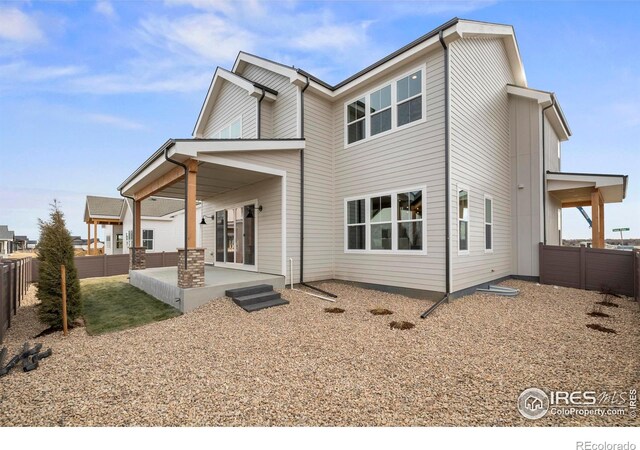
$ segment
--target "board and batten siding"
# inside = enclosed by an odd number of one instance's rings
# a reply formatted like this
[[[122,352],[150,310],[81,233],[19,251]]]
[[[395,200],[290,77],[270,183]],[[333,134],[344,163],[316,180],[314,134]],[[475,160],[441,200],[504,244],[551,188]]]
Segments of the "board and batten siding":
[[[450,46],[450,87],[451,149],[452,291],[458,291],[481,283],[512,274],[511,245],[511,166],[509,128],[509,102],[506,85],[515,82],[502,39],[466,38],[453,42]],[[469,226],[469,254],[460,255],[458,251],[458,188],[460,184],[469,190],[470,221]],[[485,252],[484,194],[493,197],[493,252]]]
[[[210,216],[218,205],[222,205],[229,200],[235,200],[229,204],[256,199],[263,207],[263,211],[258,213],[258,271],[267,273],[282,274],[283,261],[281,236],[282,224],[281,220],[276,220],[274,215],[282,217],[281,198],[282,193],[279,175],[274,182],[272,178],[226,193],[204,199],[203,213]],[[224,152],[216,153],[218,157],[286,171],[286,254],[284,258],[287,274],[287,282],[289,282],[289,258],[294,258],[294,282],[299,282],[300,189],[299,150],[275,150],[269,151]],[[211,253],[215,247],[215,231],[205,231],[202,245],[206,248],[207,262],[213,262]]]
[[[540,151],[541,131],[539,126],[541,112],[537,101],[513,95],[509,97],[510,109],[510,137],[512,186],[511,184],[512,206],[512,257],[513,274],[524,276],[537,276],[539,272],[539,256],[538,243],[542,241],[541,192],[541,178],[542,156]]]
[[[344,143],[344,100],[336,101],[333,106],[335,160],[334,164],[335,184],[334,222],[335,250],[335,278],[345,280],[440,292],[445,290],[445,229],[444,118],[444,74],[443,51],[439,49],[418,60],[398,68],[389,75],[349,96],[348,100],[409,71],[422,64],[427,64],[424,82],[426,105],[426,120],[379,137],[353,144],[346,149]],[[428,254],[400,254],[346,253],[344,249],[344,199],[417,186],[426,186],[425,214],[426,220],[426,234],[423,238]]]
[[[240,74],[250,80],[261,84],[277,91],[278,93],[276,101],[265,110],[271,112],[271,122],[270,127],[271,138],[279,139],[294,138],[298,137],[298,89],[295,85],[291,84],[288,78],[252,64],[248,64]]]
[[[239,117],[242,116],[242,138],[247,139],[256,138],[256,129],[257,99],[248,95],[247,91],[225,80],[216,98],[210,116],[207,118],[203,138],[210,138],[221,129],[229,125]]]

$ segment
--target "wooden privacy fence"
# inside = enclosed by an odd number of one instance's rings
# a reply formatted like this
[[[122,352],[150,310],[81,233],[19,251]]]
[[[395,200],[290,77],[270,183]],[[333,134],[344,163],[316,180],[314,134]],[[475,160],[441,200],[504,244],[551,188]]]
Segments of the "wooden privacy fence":
[[[12,318],[16,313],[23,297],[27,291],[32,280],[32,269],[33,261],[31,257],[19,259],[0,259],[0,342],[3,341],[7,329],[11,326]]]
[[[104,277],[118,275],[127,274],[129,270],[129,254],[114,255],[80,256],[74,258],[76,268],[80,279],[98,277]],[[166,267],[177,266],[178,256],[178,252],[160,252],[156,253],[146,253],[146,268]],[[32,268],[33,270],[32,276],[33,282],[38,281],[39,277],[39,260],[33,260]]]
[[[615,293],[632,297],[640,301],[640,253],[637,249],[632,251],[587,248],[582,247],[551,246],[540,243],[539,248],[540,283],[590,290],[610,289]]]

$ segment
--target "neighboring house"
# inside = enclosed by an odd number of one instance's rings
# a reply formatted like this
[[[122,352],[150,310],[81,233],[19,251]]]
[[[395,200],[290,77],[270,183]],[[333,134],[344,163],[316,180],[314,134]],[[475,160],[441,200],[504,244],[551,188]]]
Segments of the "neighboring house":
[[[72,245],[74,249],[87,251],[88,249],[87,239],[83,239],[79,236],[71,236],[72,241]],[[98,239],[94,246],[94,243],[92,239],[91,244],[92,248],[102,249],[104,247],[104,243]]]
[[[9,230],[7,225],[0,225],[0,256],[6,256],[10,254],[14,251],[14,232]]]
[[[241,52],[231,70],[217,68],[190,139],[169,139],[119,186],[121,193],[144,203],[151,194],[187,200],[187,211],[195,210],[197,200],[203,203],[202,248],[196,249],[197,227],[192,214],[186,231],[189,249],[203,253],[206,264],[283,275],[290,281],[289,261],[293,262],[293,282],[338,279],[426,292],[454,293],[507,276],[538,277],[538,243],[560,244],[562,235],[561,208],[593,205],[595,243],[604,237],[603,203],[622,201],[626,193],[627,176],[561,173],[561,143],[572,135],[554,93],[529,88],[512,26],[454,19],[334,86],[300,69]],[[188,268],[178,267],[179,279],[182,270],[200,270],[195,262]],[[192,276],[178,286],[188,288]]]
[[[29,240],[27,236],[21,235],[17,235],[15,236],[14,237],[14,251],[22,251],[27,250],[27,244]]]
[[[170,198],[150,197],[142,203],[142,218],[141,223],[143,232],[142,246],[149,252],[175,252],[178,247],[184,247],[184,201]],[[132,237],[133,220],[132,203],[129,199],[87,196],[85,208],[85,220],[90,230],[93,223],[94,231],[93,236],[97,236],[97,225],[102,225],[104,232],[104,254],[127,254],[129,247],[133,246]]]

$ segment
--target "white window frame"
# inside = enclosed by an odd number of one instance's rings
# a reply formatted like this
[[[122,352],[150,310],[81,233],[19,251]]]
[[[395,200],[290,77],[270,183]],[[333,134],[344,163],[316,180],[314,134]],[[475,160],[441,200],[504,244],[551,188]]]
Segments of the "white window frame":
[[[123,233],[115,233],[114,236],[114,249],[118,250],[119,249],[124,249],[125,241],[125,239]],[[122,246],[118,247],[118,236],[121,236],[121,242],[120,240],[121,245]]]
[[[368,127],[369,129],[369,133],[372,137],[389,132],[393,129],[394,119],[393,108],[394,110],[393,95],[393,88],[391,84],[385,84],[378,89],[371,92],[368,95],[369,103],[371,100],[371,95],[388,87],[390,88],[390,102],[389,106],[379,110],[374,113],[371,113],[370,108],[370,103],[365,109],[365,118],[366,116],[366,108],[369,107],[369,123]],[[391,126],[389,130],[383,131],[374,135],[371,132],[372,120],[370,119],[374,116],[382,114],[383,112],[391,109]]]
[[[343,222],[344,232],[344,253],[353,254],[382,255],[427,255],[427,191],[426,184],[422,186],[415,186],[399,189],[355,196],[344,198],[344,218]],[[414,191],[422,191],[422,250],[398,250],[398,224],[417,220],[403,220],[399,221],[397,218],[397,195],[403,193]],[[389,196],[391,197],[392,248],[389,250],[377,250],[371,249],[371,225],[379,223],[389,223],[387,222],[371,222],[371,199],[376,197]],[[365,249],[348,249],[348,226],[347,222],[348,214],[348,202],[354,200],[365,200]]]
[[[142,229],[141,240],[142,247],[145,247],[146,251],[154,251],[155,239],[155,230],[153,229]],[[147,231],[151,231],[152,235],[152,239],[145,239],[144,236],[144,232]],[[144,244],[145,240],[147,241],[151,240],[151,248],[147,249]]]
[[[363,93],[353,97],[344,103],[343,108],[343,112],[344,116],[343,120],[344,136],[343,143],[345,149],[392,133],[401,130],[426,122],[427,113],[426,102],[426,64],[422,64],[411,69],[398,76],[379,84]],[[391,129],[371,136],[370,95],[375,92],[391,84]],[[363,98],[365,101],[365,138],[348,144],[348,105]],[[403,103],[419,96],[418,95],[422,96],[422,118],[418,120],[405,124],[401,126],[397,126],[397,109],[398,103]],[[397,81],[410,75],[418,71],[421,71],[421,93],[406,99],[401,102],[397,102]]]
[[[214,139],[242,139],[243,134],[243,130],[242,115],[239,116],[219,129],[214,133],[212,134],[211,138]],[[240,124],[240,136],[237,138],[221,138],[220,136],[222,132],[226,129],[227,129],[231,130],[231,126],[237,122],[241,123]]]
[[[483,231],[484,239],[484,249],[485,253],[493,253],[495,245],[494,238],[494,216],[495,210],[493,197],[491,195],[485,194],[483,203],[484,215],[484,233]],[[487,225],[491,225],[491,248],[487,248],[486,243],[486,229]],[[486,203],[488,199],[491,203],[491,222],[487,222],[487,218]]]
[[[457,237],[458,255],[469,255],[471,247],[471,232],[470,228],[471,224],[471,194],[469,188],[463,185],[457,185],[457,191],[456,199],[457,203],[456,210],[456,231]],[[469,211],[467,222],[467,250],[460,250],[460,221],[464,221],[464,219],[460,219],[460,191],[465,191],[467,194],[468,211]]]
[[[368,124],[370,124],[370,116],[367,110],[369,103],[367,100],[367,96],[371,94],[367,94],[364,96],[358,97],[351,101],[345,104],[345,142],[348,142],[348,131],[349,125],[362,121],[364,122],[364,138],[353,142],[348,145],[353,145],[359,142],[366,140],[368,135]],[[363,99],[365,116],[359,119],[357,118],[349,123],[348,119],[348,107],[352,104],[357,102]]]

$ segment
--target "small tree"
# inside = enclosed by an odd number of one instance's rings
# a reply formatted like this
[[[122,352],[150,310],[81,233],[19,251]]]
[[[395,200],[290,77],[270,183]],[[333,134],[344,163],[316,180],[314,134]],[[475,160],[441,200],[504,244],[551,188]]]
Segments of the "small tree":
[[[74,250],[70,233],[66,227],[65,220],[58,201],[54,199],[51,209],[49,221],[39,219],[40,237],[38,246],[40,263],[39,272],[38,291],[37,296],[41,302],[38,312],[39,319],[53,328],[62,328],[62,311],[61,264],[66,266],[67,309],[68,321],[73,322],[82,313],[82,306],[79,281],[74,261]]]

